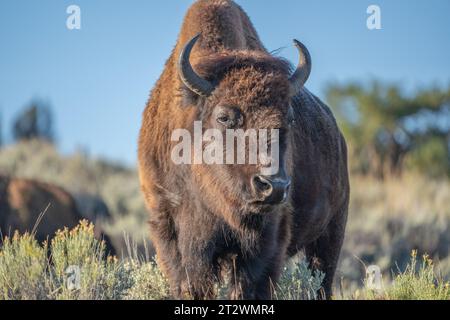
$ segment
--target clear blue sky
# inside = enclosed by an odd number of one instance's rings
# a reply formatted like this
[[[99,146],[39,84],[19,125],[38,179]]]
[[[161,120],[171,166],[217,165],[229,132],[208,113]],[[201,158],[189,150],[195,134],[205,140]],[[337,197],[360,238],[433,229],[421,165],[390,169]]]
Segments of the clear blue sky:
[[[150,1],[146,0],[78,0],[66,1],[42,0],[36,1],[14,0],[0,0],[0,111],[2,115],[3,136],[10,139],[10,121],[33,97],[50,101],[55,113],[59,147],[65,152],[71,152],[78,146],[84,146],[94,155],[103,156],[133,164],[136,159],[137,138],[141,117],[148,95],[175,43],[184,13],[193,0]],[[280,0],[274,1],[238,0],[249,15],[268,49],[287,47],[280,54],[293,61],[297,61],[297,54],[291,44],[291,38],[297,38],[307,45],[313,57],[313,71],[307,86],[321,97],[324,87],[329,81],[366,80],[374,78],[401,83],[406,89],[434,84],[445,85],[450,83],[450,0],[388,0],[342,0]],[[66,7],[75,3],[81,7],[82,29],[70,31],[66,27]],[[371,3],[381,6],[382,30],[368,30],[366,26],[367,8]]]

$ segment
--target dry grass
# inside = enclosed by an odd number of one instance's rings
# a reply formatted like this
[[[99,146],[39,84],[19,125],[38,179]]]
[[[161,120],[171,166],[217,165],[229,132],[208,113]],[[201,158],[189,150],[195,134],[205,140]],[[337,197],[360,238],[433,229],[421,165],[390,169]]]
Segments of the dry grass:
[[[410,259],[411,250],[417,250],[420,255],[429,254],[436,263],[437,271],[446,279],[450,278],[450,184],[449,180],[432,180],[416,175],[406,175],[400,178],[391,178],[381,182],[372,178],[357,176],[352,178],[352,190],[349,216],[346,236],[337,277],[339,282],[343,277],[344,290],[351,291],[362,286],[365,275],[365,266],[373,264],[378,265],[386,278],[391,278],[392,271],[404,270]]]

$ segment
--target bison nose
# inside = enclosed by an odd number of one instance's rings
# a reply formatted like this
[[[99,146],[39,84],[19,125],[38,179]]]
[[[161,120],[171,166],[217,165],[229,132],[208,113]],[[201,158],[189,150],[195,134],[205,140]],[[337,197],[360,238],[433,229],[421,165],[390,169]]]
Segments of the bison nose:
[[[282,179],[278,177],[271,178],[266,176],[260,175],[254,175],[251,180],[251,184],[256,197],[266,204],[278,204],[285,201],[289,189],[290,183],[290,179]]]

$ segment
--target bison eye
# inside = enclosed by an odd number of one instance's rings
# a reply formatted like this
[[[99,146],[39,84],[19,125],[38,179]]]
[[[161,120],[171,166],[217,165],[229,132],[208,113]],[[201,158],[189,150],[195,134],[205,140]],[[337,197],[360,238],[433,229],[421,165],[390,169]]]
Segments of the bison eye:
[[[233,128],[241,126],[243,122],[243,118],[238,108],[232,107],[228,107],[221,106],[217,107],[214,113],[214,117],[216,122],[225,127],[230,129]]]
[[[233,118],[235,117],[231,117],[228,115],[219,115],[216,119],[218,123],[229,129],[236,127],[238,124],[238,119]]]
[[[217,119],[217,120],[220,124],[227,125],[230,123],[230,117],[229,119],[228,115],[220,115]]]

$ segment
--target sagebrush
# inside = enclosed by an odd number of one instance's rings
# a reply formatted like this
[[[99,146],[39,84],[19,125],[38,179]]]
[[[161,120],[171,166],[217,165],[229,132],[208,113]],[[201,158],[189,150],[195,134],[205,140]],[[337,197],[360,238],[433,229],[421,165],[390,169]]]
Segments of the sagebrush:
[[[131,256],[127,259],[119,260],[115,257],[106,256],[104,243],[95,239],[93,225],[83,220],[78,226],[72,230],[65,229],[58,232],[49,244],[38,244],[31,234],[20,235],[16,233],[12,238],[5,238],[0,252],[0,299],[13,300],[45,299],[68,300],[88,300],[133,299],[156,300],[171,299],[168,282],[157,266],[154,259],[140,259]],[[288,299],[313,299],[317,297],[323,275],[315,275],[309,271],[305,262],[300,262],[286,270],[282,280],[276,289],[277,296],[273,298]],[[71,288],[70,283],[74,267],[78,267],[79,271],[77,286]]]

